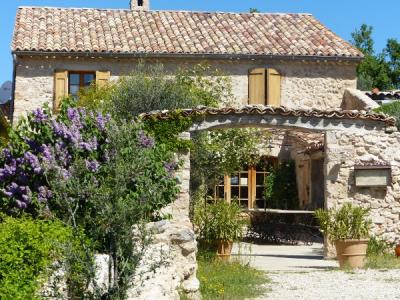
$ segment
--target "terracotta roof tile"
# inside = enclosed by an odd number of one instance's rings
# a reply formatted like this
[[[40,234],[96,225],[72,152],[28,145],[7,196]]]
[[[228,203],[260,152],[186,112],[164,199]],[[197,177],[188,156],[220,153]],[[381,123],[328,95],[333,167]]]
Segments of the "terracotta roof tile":
[[[22,7],[18,9],[12,45],[12,51],[69,52],[91,52],[136,54],[140,53],[153,54],[160,54],[164,53],[175,54],[181,53],[196,54],[260,55],[358,57],[363,57],[360,52],[328,29],[312,16],[308,14],[278,14],[220,13],[191,12],[183,11],[144,11],[32,7]]]
[[[229,107],[217,108],[204,107],[202,106],[191,109],[185,109],[178,112],[183,116],[188,117],[215,115],[275,115],[301,117],[311,117],[331,119],[365,120],[370,121],[382,122],[389,126],[395,126],[396,122],[395,118],[385,114],[366,111],[352,110],[330,110],[308,109],[293,109],[282,106],[278,107],[258,105],[247,105],[240,108]],[[171,111],[166,110],[164,111],[157,111],[141,114],[140,117],[144,119],[153,118],[163,120],[171,118]],[[172,114],[173,118],[176,114],[175,112]]]

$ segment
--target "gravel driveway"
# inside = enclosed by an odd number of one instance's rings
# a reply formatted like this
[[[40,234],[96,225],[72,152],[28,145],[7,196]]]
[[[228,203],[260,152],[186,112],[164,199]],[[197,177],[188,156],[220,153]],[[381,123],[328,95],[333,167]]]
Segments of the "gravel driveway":
[[[315,299],[321,300],[342,299],[366,300],[367,299],[400,299],[400,270],[360,270],[351,272],[335,271],[289,272],[285,271],[273,273],[268,273],[268,277],[273,281],[265,286],[269,289],[264,297],[258,298],[258,300],[265,299],[283,299],[287,300],[296,299],[310,300]]]

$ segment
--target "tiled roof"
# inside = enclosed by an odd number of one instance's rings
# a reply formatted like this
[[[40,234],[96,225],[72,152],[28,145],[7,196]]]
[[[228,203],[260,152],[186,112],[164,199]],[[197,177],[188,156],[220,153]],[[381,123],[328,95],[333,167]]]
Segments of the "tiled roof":
[[[364,93],[372,99],[375,100],[383,100],[388,99],[399,100],[400,98],[400,90],[395,90],[391,91],[385,91],[371,92],[369,91]]]
[[[315,56],[353,58],[361,58],[362,54],[348,43],[329,30],[311,15],[307,14],[237,13],[215,13],[180,11],[146,11],[62,8],[32,7],[22,7],[18,9],[12,45],[13,52],[25,51],[42,52],[80,52],[137,55],[187,54],[200,55],[242,55]]]
[[[275,115],[301,117],[311,117],[331,119],[338,119],[361,120],[384,122],[388,126],[395,126],[396,122],[395,118],[394,118],[382,113],[377,113],[355,110],[329,110],[307,109],[291,109],[283,106],[277,107],[257,105],[247,105],[241,108],[226,107],[222,108],[218,108],[200,107],[192,109],[185,109],[178,112],[185,117],[191,117],[211,115],[236,115],[234,114],[243,115]],[[167,111],[157,111],[141,114],[140,117],[144,119],[154,118],[162,120],[169,119],[171,116],[171,111],[165,110]],[[174,118],[176,115],[176,111],[172,115]]]

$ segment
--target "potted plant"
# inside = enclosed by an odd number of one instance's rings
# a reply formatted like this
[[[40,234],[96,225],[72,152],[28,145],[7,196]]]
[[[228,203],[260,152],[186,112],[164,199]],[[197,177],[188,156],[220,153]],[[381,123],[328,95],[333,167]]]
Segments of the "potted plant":
[[[221,200],[213,204],[202,205],[196,208],[194,219],[194,223],[197,227],[198,231],[198,235],[203,244],[210,245],[216,247],[217,257],[223,260],[228,260],[231,254],[233,242],[242,238],[243,234],[244,226],[248,223],[246,219],[241,216],[241,209],[239,205],[234,202],[228,203],[225,201]]]
[[[322,209],[316,210],[315,215],[319,222],[321,231],[335,244],[338,259],[340,267],[348,266],[352,268],[362,268],[364,265],[369,238],[369,232],[372,222],[368,217],[369,209],[367,209],[352,205],[351,203],[347,203],[339,208],[332,208],[328,210],[324,210]]]

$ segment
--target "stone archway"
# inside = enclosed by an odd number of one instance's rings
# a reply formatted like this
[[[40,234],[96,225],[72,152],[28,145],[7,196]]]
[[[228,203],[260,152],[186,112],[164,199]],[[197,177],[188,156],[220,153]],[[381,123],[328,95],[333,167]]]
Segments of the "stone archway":
[[[325,200],[325,207],[329,208],[349,201],[362,206],[371,207],[371,217],[374,224],[373,233],[391,241],[399,240],[400,231],[400,153],[398,147],[400,140],[400,134],[395,127],[395,120],[384,115],[361,111],[329,111],[288,109],[283,107],[276,108],[265,106],[248,106],[241,108],[201,108],[176,111],[160,111],[143,114],[142,119],[150,118],[162,121],[179,115],[192,118],[193,122],[188,131],[182,134],[183,138],[190,139],[190,134],[196,131],[237,127],[281,128],[305,131],[323,132],[325,137],[324,178]],[[190,233],[192,228],[189,217],[189,201],[190,157],[189,153],[181,153],[180,157],[183,164],[177,175],[180,179],[180,193],[178,199],[165,210],[172,215],[172,225],[167,225],[175,231],[169,234],[170,245],[178,250],[174,260],[178,262],[184,261],[186,265],[191,266],[190,276],[181,280],[179,286],[189,293],[198,291],[198,283],[195,273],[196,258],[193,249],[195,235]],[[357,164],[374,165],[385,164],[391,167],[391,180],[386,187],[357,187],[354,183],[354,168]],[[190,245],[192,252],[187,252],[186,245]],[[328,243],[324,247],[329,250]]]
[[[349,201],[365,206],[372,205],[371,216],[375,225],[374,232],[381,234],[392,240],[400,233],[400,225],[393,225],[399,220],[400,204],[396,199],[400,197],[394,192],[400,190],[397,180],[400,172],[399,166],[400,154],[396,154],[397,144],[400,140],[400,135],[397,131],[394,118],[381,114],[363,111],[335,110],[324,111],[315,110],[290,109],[283,107],[257,106],[246,106],[242,108],[211,108],[201,107],[194,109],[186,109],[177,112],[163,111],[154,112],[142,115],[143,118],[155,118],[161,120],[166,120],[177,114],[193,118],[193,123],[187,132],[181,135],[189,140],[190,134],[197,131],[238,127],[279,128],[307,131],[321,132],[325,134],[324,184],[325,194],[325,207],[331,207]],[[385,188],[359,188],[354,186],[354,167],[358,164],[386,164],[391,166],[392,172],[392,184]],[[189,153],[181,156],[184,162],[181,172],[181,193],[179,199],[173,206],[174,216],[187,220],[189,196],[190,164]],[[383,202],[392,203],[395,208],[390,212],[384,207]],[[391,214],[389,219],[382,217]]]

